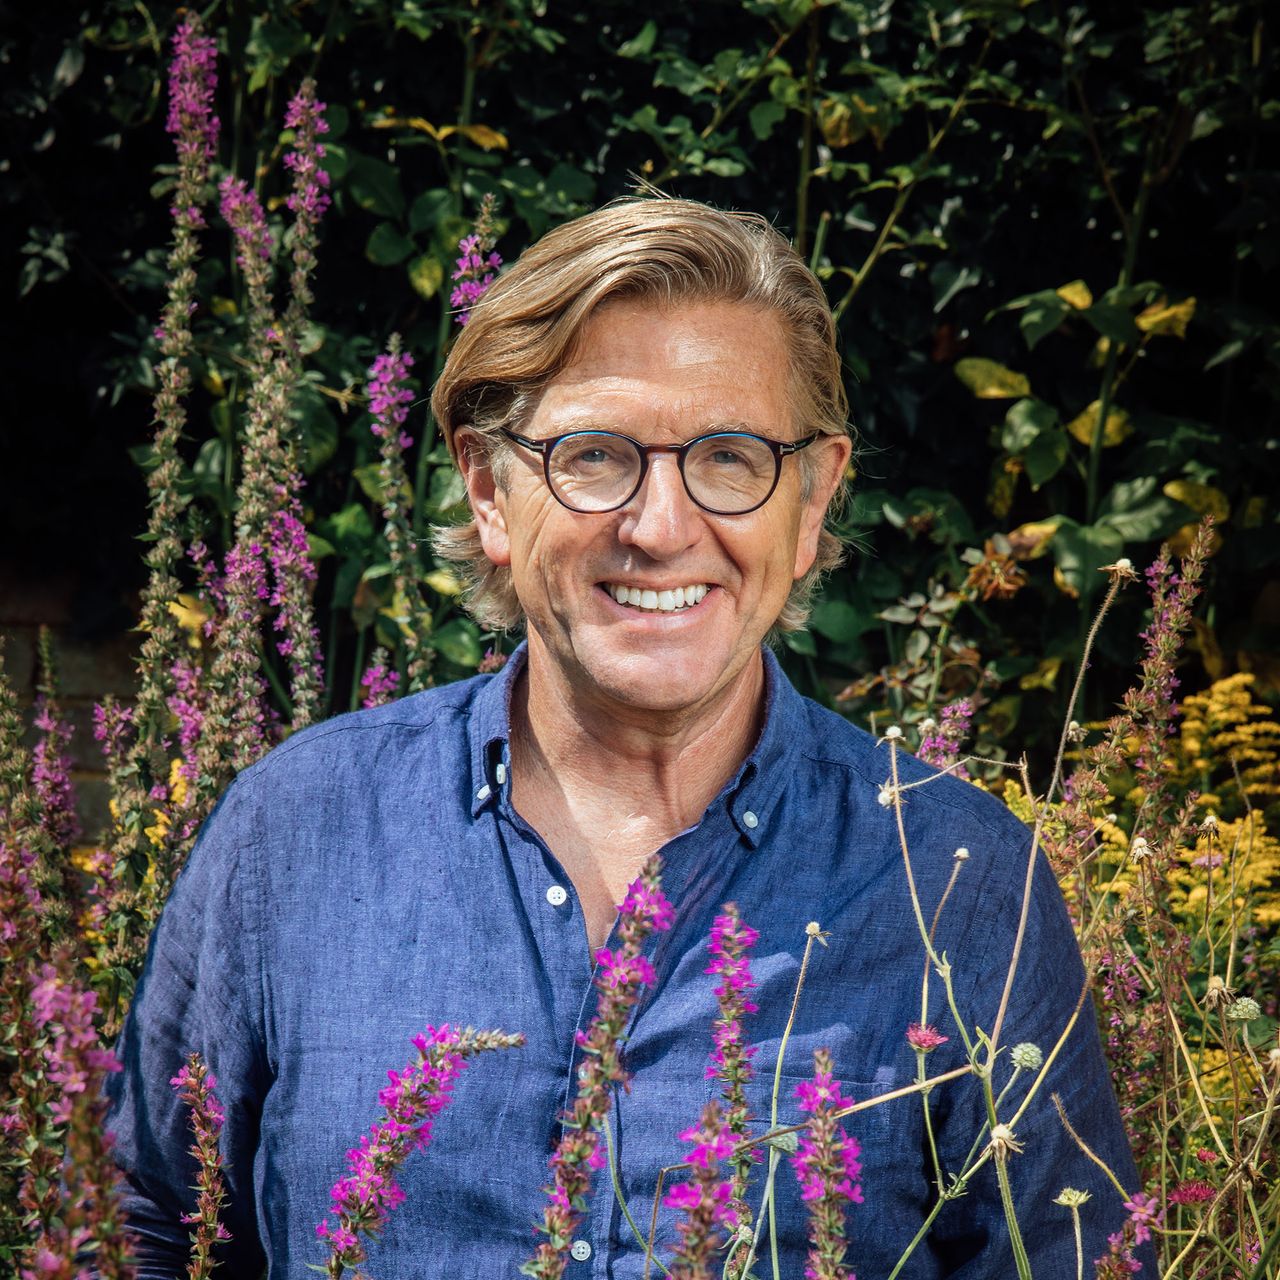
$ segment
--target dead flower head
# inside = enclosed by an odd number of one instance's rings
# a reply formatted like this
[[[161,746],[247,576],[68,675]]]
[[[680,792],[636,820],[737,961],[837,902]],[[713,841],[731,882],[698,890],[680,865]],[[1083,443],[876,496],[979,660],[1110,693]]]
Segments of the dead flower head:
[[[1218,975],[1214,975],[1209,978],[1205,998],[1205,1004],[1211,1010],[1222,1008],[1232,1003],[1235,998],[1234,990],[1226,986],[1224,980]]]
[[[992,1128],[989,1146],[996,1160],[1002,1163],[1006,1162],[1011,1154],[1021,1154],[1024,1149],[1022,1144],[1016,1141],[1015,1135],[1009,1126],[1004,1124],[998,1124]]]

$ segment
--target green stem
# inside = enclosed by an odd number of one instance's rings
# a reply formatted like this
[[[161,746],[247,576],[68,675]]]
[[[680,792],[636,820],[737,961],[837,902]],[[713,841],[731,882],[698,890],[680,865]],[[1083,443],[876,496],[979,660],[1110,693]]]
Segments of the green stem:
[[[614,1143],[610,1125],[607,1118],[600,1125],[606,1140],[608,1164],[611,1179],[616,1200],[625,1219],[639,1243],[648,1250],[648,1245],[645,1237],[638,1227],[629,1211],[621,1186]],[[670,1270],[654,1255],[652,1260],[664,1274],[670,1275]]]
[[[1031,1270],[1014,1208],[1007,1168],[1007,1160],[996,1158],[996,1168],[1005,1215],[1019,1280],[1032,1280]]]

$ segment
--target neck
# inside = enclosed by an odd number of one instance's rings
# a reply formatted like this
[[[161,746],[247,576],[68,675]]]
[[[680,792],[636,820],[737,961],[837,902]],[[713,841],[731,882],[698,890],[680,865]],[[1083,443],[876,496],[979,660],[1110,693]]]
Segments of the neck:
[[[653,849],[696,822],[753,748],[763,715],[765,677],[762,656],[756,652],[738,675],[703,704],[671,712],[620,705],[575,685],[531,634],[527,665],[515,692],[511,727],[513,770],[518,795],[551,788],[568,811],[587,817],[601,802],[615,815],[626,815],[641,844],[651,840]]]

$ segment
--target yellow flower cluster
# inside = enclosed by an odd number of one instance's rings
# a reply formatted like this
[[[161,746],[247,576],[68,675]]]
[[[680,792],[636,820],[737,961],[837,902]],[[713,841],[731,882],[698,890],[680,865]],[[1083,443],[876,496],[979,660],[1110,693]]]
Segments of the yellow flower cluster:
[[[1180,781],[1201,791],[1203,805],[1220,813],[1241,808],[1232,765],[1239,770],[1241,786],[1251,805],[1262,809],[1280,800],[1280,725],[1269,708],[1253,699],[1254,674],[1243,672],[1215,681],[1205,692],[1188,696],[1184,702],[1180,738]]]

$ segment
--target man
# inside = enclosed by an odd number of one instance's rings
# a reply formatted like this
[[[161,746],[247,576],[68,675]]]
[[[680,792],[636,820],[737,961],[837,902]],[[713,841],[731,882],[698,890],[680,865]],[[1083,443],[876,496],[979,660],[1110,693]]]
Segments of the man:
[[[432,402],[465,479],[474,520],[439,540],[468,576],[472,611],[488,626],[526,626],[527,639],[502,672],[320,725],[290,740],[240,777],[207,825],[161,920],[123,1040],[112,1125],[133,1190],[129,1208],[154,1276],[182,1272],[191,1181],[185,1116],[165,1082],[194,1049],[215,1071],[224,1108],[231,1274],[294,1276],[326,1254],[314,1234],[347,1151],[378,1115],[377,1090],[427,1022],[523,1030],[527,1047],[474,1062],[424,1152],[399,1177],[406,1198],[369,1260],[377,1278],[510,1276],[532,1252],[560,1114],[575,1094],[581,1031],[594,1012],[593,952],[608,941],[624,890],[656,849],[677,921],[648,947],[657,979],[636,1010],[624,1049],[632,1084],[610,1117],[622,1193],[634,1221],[648,1224],[659,1170],[684,1158],[677,1132],[694,1124],[718,1085],[704,1077],[716,1008],[705,948],[713,918],[729,900],[756,929],[753,1110],[763,1128],[809,920],[829,935],[812,960],[782,1064],[781,1121],[800,1120],[793,1093],[825,1046],[846,1094],[860,1101],[912,1083],[917,1069],[907,1025],[929,1020],[947,1039],[926,1061],[936,1075],[968,1061],[936,975],[928,979],[893,806],[884,804],[891,750],[795,693],[764,643],[774,628],[800,625],[816,573],[839,557],[824,520],[851,453],[832,320],[818,282],[765,222],[673,199],[620,202],[550,233],[494,284],[452,351]],[[905,826],[918,905],[930,921],[961,859],[936,935],[967,1030],[992,1030],[1019,925],[1029,833],[991,797],[900,756]],[[1133,1194],[1136,1183],[1087,1004],[1004,1154],[1036,1277],[1076,1276],[1071,1212],[1051,1203],[1066,1183],[1093,1193],[1083,1212],[1087,1264],[1125,1217],[1120,1197],[1062,1129],[1048,1098],[1055,1091],[1076,1129]],[[937,1200],[932,1146],[948,1176],[988,1144],[981,1081],[963,1074],[928,1094],[907,1096],[849,1117],[861,1150],[865,1203],[851,1212],[849,1261],[863,1277],[887,1277]],[[1075,1010],[1084,978],[1067,917],[1048,868],[1039,865],[1002,1041],[1054,1048]],[[992,1160],[988,1160],[911,1255],[902,1276],[1007,1276],[1015,1271]],[[567,1274],[640,1280],[646,1266],[608,1174],[597,1174]],[[784,1166],[776,1187],[782,1274],[800,1280],[806,1222],[794,1179]],[[675,1239],[675,1212],[658,1214],[660,1257]],[[1009,1120],[1025,1092],[1027,1073],[999,1111]],[[1012,1068],[1002,1053],[993,1082],[1001,1090]]]

